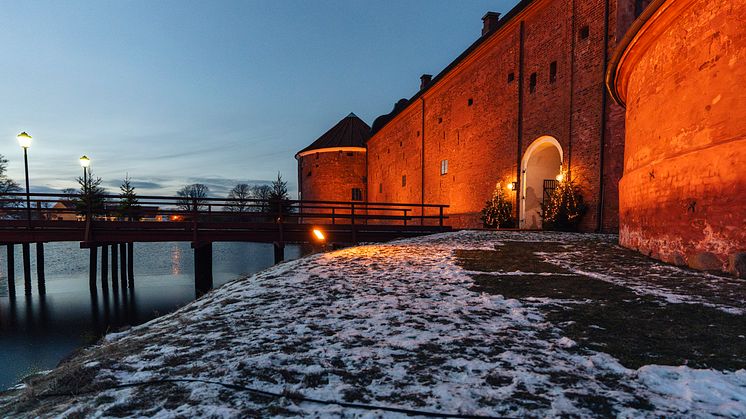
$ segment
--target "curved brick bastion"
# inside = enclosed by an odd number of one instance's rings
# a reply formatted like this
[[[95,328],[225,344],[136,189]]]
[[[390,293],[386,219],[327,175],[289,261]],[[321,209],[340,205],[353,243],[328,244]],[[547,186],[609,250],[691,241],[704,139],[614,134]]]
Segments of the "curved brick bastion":
[[[626,104],[626,133],[623,177],[620,182],[620,243],[662,260],[699,269],[727,271],[746,278],[746,214],[746,0],[666,0],[653,2],[633,26],[616,52],[607,75],[607,85],[619,103]]]

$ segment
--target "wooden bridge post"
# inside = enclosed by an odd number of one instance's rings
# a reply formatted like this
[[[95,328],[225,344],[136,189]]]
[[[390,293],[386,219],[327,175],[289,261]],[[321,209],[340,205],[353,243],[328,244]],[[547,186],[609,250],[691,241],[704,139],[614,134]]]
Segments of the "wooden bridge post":
[[[127,247],[125,242],[119,244],[120,262],[120,279],[123,287],[127,286],[126,285],[127,279]]]
[[[89,249],[90,254],[89,255],[89,285],[91,292],[95,294],[97,291],[96,283],[97,271],[97,254],[98,248],[95,246],[91,246]]]
[[[134,279],[134,243],[132,242],[127,243],[128,249],[128,277],[131,283]]]
[[[102,289],[105,294],[108,293],[108,245],[105,244],[101,246],[101,281]]]
[[[192,244],[194,251],[194,265],[195,287],[195,291],[198,298],[208,292],[213,286],[212,259],[212,243],[194,243]]]
[[[351,239],[353,244],[357,243],[356,229],[355,222],[355,202],[351,203]]]
[[[36,263],[37,277],[38,291],[40,295],[45,294],[46,290],[45,283],[44,250],[44,246],[43,242],[36,242]]]
[[[111,244],[111,274],[113,287],[118,287],[118,247],[116,243]]]
[[[274,263],[277,264],[283,261],[284,259],[284,254],[285,244],[281,242],[275,242],[273,243],[274,255]]]
[[[25,293],[28,297],[32,294],[31,281],[30,252],[30,243],[22,243],[22,252],[23,262],[24,278]]]
[[[11,300],[15,299],[15,261],[14,244],[8,242],[7,246],[7,270],[8,288],[9,296]]]

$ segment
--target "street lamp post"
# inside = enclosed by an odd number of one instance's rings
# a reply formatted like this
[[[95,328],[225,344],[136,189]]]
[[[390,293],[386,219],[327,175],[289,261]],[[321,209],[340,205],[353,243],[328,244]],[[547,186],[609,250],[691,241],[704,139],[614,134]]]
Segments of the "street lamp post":
[[[24,152],[25,181],[26,190],[27,218],[30,222],[31,218],[30,190],[29,185],[28,162],[27,151],[31,144],[32,137],[28,134],[25,131],[17,135],[17,139]]]
[[[83,155],[79,160],[80,164],[83,169],[84,178],[84,192],[87,192],[87,174],[88,168],[90,165],[90,159],[85,155]]]
[[[84,197],[87,201],[88,212],[90,213],[90,204],[91,204],[89,195],[88,186],[88,178],[87,180],[88,173],[88,169],[90,165],[90,159],[84,154],[79,160],[80,164],[83,169],[83,175],[84,173],[83,180],[84,180],[83,187],[83,193]],[[90,214],[86,217],[89,218]]]

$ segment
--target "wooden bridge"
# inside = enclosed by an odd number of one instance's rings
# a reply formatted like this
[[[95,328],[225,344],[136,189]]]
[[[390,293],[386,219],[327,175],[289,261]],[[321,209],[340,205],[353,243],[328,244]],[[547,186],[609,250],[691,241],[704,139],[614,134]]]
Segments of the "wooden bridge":
[[[107,195],[95,203],[78,195],[44,194],[12,194],[0,199],[0,243],[7,246],[9,294],[15,297],[15,244],[22,246],[25,293],[31,295],[30,245],[35,243],[38,290],[44,294],[44,242],[77,242],[90,253],[89,280],[92,292],[96,292],[99,248],[101,256],[101,287],[107,289],[109,266],[113,286],[133,286],[133,247],[135,242],[190,242],[194,251],[195,288],[199,296],[212,288],[212,242],[247,242],[270,243],[274,245],[275,263],[283,261],[285,244],[311,243],[317,246],[327,246],[384,241],[448,231],[446,205],[324,201],[199,198],[152,196],[138,196],[138,205],[128,208],[120,207],[120,196]]]

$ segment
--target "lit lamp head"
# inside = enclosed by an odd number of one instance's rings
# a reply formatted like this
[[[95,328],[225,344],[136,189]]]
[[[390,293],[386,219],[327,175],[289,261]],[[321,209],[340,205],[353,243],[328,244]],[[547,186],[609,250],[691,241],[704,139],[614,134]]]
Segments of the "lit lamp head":
[[[515,190],[517,186],[517,182],[511,182],[507,184],[507,186],[508,190],[513,191]]]
[[[324,242],[326,238],[325,237],[325,236],[321,229],[315,228],[312,231],[313,235],[316,240],[320,242]]]
[[[27,149],[30,147],[32,138],[30,135],[25,132],[22,132],[16,136],[19,143],[22,148]]]
[[[88,168],[90,165],[90,160],[87,156],[83,155],[79,160],[81,167],[86,168]]]
[[[556,177],[556,180],[559,182],[563,182],[565,178],[565,177],[564,173],[560,172]]]

